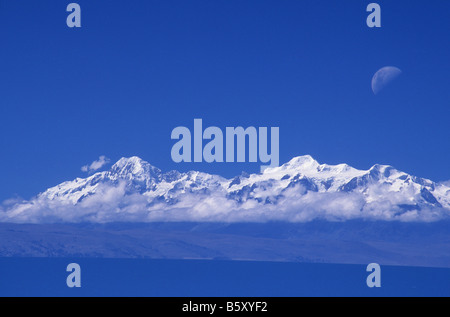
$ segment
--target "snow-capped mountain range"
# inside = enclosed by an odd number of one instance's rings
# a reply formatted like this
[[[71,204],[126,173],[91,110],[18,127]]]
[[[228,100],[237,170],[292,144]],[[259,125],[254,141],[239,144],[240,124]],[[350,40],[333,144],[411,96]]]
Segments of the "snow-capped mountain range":
[[[431,221],[446,218],[450,215],[450,189],[448,185],[413,176],[386,165],[375,165],[367,170],[359,170],[345,164],[334,165],[320,164],[309,155],[294,158],[282,166],[267,169],[261,174],[243,174],[232,179],[195,171],[181,173],[176,171],[164,172],[138,157],[122,158],[113,165],[110,170],[96,173],[86,178],[78,178],[50,188],[29,201],[16,202],[5,207],[0,214],[0,221],[25,222],[80,222],[84,221],[99,222],[124,221],[260,221],[277,220],[297,222],[320,218],[329,220],[364,219],[418,221]]]

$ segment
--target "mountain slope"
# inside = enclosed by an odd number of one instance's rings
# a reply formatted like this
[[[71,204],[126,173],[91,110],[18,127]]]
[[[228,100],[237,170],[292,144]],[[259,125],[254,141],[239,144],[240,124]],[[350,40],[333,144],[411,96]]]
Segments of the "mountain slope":
[[[384,265],[425,266],[432,267],[450,267],[450,237],[448,229],[449,222],[417,223],[351,220],[344,222],[314,221],[306,223],[288,223],[284,222],[270,223],[173,223],[122,223],[100,224],[24,224],[0,223],[0,257],[124,258],[185,259],[206,259],[299,262],[345,263],[364,264],[375,262]]]

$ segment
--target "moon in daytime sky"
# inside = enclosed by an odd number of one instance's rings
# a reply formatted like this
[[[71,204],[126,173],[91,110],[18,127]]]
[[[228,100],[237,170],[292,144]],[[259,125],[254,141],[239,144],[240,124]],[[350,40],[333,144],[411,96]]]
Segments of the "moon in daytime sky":
[[[400,75],[402,72],[399,68],[391,66],[387,66],[380,69],[376,72],[372,78],[372,80],[371,84],[372,90],[375,95],[379,93],[383,88]]]

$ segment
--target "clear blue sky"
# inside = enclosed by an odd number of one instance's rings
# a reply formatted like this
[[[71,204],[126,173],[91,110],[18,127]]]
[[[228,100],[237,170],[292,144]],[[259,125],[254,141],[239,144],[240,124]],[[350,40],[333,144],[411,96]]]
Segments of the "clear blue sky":
[[[450,37],[450,1],[377,1],[382,7],[382,29],[371,29],[366,26],[366,7],[371,1],[353,0],[252,1],[248,0],[119,1],[79,0],[82,10],[82,29],[69,29],[66,25],[66,5],[72,1],[51,0],[0,0],[0,146],[1,156],[0,201],[15,196],[28,198],[63,181],[85,176],[80,167],[104,154],[113,161],[123,156],[137,155],[164,170],[176,169],[183,171],[194,169],[230,177],[243,171],[258,172],[260,164],[209,164],[203,163],[177,164],[171,161],[170,150],[174,142],[169,138],[172,129],[180,125],[192,127],[194,118],[202,118],[205,126],[280,126],[280,164],[297,155],[310,154],[319,161],[332,164],[344,162],[364,170],[376,163],[389,164],[410,173],[438,181],[450,179]],[[376,96],[370,91],[371,76],[380,68],[388,65],[400,68],[403,74]]]

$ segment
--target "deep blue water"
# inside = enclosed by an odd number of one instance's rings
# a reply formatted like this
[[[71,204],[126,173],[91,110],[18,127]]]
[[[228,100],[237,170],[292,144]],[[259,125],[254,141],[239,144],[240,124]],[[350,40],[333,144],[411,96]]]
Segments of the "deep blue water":
[[[366,284],[366,265],[324,264],[231,261],[185,260],[110,259],[21,258],[0,258],[0,296],[184,296],[188,297],[201,296],[335,296],[450,296],[450,269],[414,267],[381,266],[381,288],[369,288]],[[67,288],[66,277],[70,274],[66,270],[67,264],[74,262],[81,265],[81,288]]]

